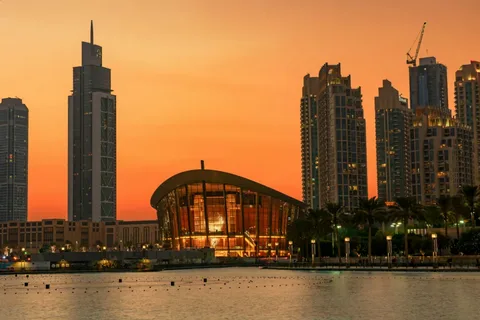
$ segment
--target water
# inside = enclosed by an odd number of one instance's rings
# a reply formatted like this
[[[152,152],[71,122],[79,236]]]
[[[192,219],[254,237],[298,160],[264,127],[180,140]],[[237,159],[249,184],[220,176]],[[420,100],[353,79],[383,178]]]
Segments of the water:
[[[480,319],[480,273],[459,273],[339,272],[312,272],[258,269],[254,268],[230,268],[226,269],[215,269],[167,271],[152,273],[113,273],[36,275],[0,276],[0,319],[200,319],[320,319],[324,320],[369,319],[396,320],[401,319],[463,319]],[[50,290],[44,289],[47,283],[51,285]],[[175,281],[175,287],[170,286],[170,281]],[[120,277],[124,282],[118,283]],[[207,277],[207,283],[202,282]]]

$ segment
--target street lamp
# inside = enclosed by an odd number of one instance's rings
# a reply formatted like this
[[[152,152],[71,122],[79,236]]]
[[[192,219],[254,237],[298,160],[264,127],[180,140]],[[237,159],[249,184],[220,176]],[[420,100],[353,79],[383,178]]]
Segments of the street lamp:
[[[269,258],[271,258],[271,243],[267,243],[267,247],[268,249],[267,253]]]
[[[349,237],[345,237],[344,242],[345,240],[345,249],[346,261],[346,265],[347,269],[349,267],[348,262],[349,264],[350,247],[350,239]]]
[[[433,247],[433,251],[432,255],[434,266],[435,267],[437,260],[438,250],[437,235],[436,233],[432,233],[431,238],[432,236]]]
[[[315,246],[316,240],[314,239],[311,240],[312,256],[312,268],[314,265],[315,249]]]
[[[392,237],[391,235],[387,235],[386,237],[387,243],[387,258],[388,268],[391,268],[392,258]]]
[[[274,260],[278,261],[279,249],[279,243],[277,242],[275,243],[276,257],[275,255],[276,259]]]
[[[293,248],[293,241],[289,241],[288,244],[289,244],[290,260],[290,266],[292,262]]]

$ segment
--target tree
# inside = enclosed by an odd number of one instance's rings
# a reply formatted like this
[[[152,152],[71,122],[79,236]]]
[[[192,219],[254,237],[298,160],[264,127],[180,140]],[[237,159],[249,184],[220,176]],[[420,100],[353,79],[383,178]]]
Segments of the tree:
[[[311,236],[311,238],[316,240],[316,244],[318,255],[321,260],[321,238],[327,233],[331,230],[331,225],[329,224],[329,220],[324,210],[319,210],[317,209],[315,210],[312,209],[308,211],[307,218],[308,223],[309,221],[309,232],[308,232]]]
[[[476,255],[480,254],[480,230],[471,229],[470,231],[464,232],[459,240],[458,245],[458,250],[463,253],[467,255]]]
[[[337,246],[337,250],[339,261],[340,264],[341,262],[341,253],[340,240],[338,234],[338,230],[340,221],[343,219],[344,212],[344,208],[340,204],[334,203],[327,203],[324,210],[323,210],[325,217],[325,221],[328,221],[328,224],[332,227],[334,234],[336,238]]]
[[[402,221],[404,228],[404,254],[408,259],[408,224],[410,219],[423,219],[423,210],[422,206],[417,203],[415,197],[400,197],[395,200],[396,204],[392,208],[391,213],[392,219],[398,221]]]
[[[438,227],[443,226],[443,219],[442,214],[440,208],[436,205],[429,205],[424,207],[424,218],[428,228],[428,226],[434,227]]]
[[[293,244],[298,246],[299,248],[303,246],[308,248],[308,244],[306,244],[306,241],[310,241],[312,234],[311,222],[305,218],[300,218],[293,221],[292,223],[288,225],[287,230],[288,240],[293,241]],[[306,256],[306,253],[302,256]]]
[[[471,225],[473,229],[476,225],[475,220],[475,208],[477,204],[480,191],[477,186],[468,185],[464,185],[461,189],[461,194],[462,194],[465,201],[466,206],[470,209],[471,221]]]
[[[462,195],[460,195],[452,197],[452,216],[455,221],[457,237],[457,239],[460,239],[459,224],[460,220],[461,220],[469,214],[469,209],[466,207],[465,202]]]
[[[452,200],[450,196],[448,195],[441,195],[437,200],[437,204],[440,210],[442,218],[443,218],[443,222],[445,230],[445,236],[448,237],[448,224],[450,213],[450,211],[452,207]]]
[[[385,213],[386,211],[385,204],[374,196],[375,197],[369,198],[360,199],[359,206],[355,213],[355,221],[360,224],[366,225],[368,229],[368,261],[371,262],[372,248],[372,227],[377,220],[380,213]]]

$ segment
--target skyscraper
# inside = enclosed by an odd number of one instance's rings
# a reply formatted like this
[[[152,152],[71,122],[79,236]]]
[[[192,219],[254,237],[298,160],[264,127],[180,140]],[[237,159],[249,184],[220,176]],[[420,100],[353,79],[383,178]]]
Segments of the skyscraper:
[[[116,219],[116,97],[111,94],[111,70],[102,66],[102,47],[94,44],[93,21],[90,30],[90,42],[82,42],[82,65],[73,68],[73,89],[68,101],[69,108],[68,133],[68,163],[68,216],[70,220],[112,221]]]
[[[377,157],[377,176],[378,198],[384,201],[393,201],[397,198],[402,197],[407,197],[411,195],[410,143],[410,129],[412,118],[412,113],[408,106],[408,100],[400,96],[398,91],[394,88],[389,80],[383,80],[383,87],[379,88],[379,93],[375,100],[376,141]]]
[[[423,107],[415,110],[411,132],[411,157],[412,179],[412,193],[416,198],[418,202],[427,205],[435,204],[437,199],[442,195],[457,195],[462,185],[472,185],[472,129],[450,116],[450,112],[434,107]]]
[[[473,132],[473,177],[474,175],[473,183],[476,185],[480,185],[480,123],[478,120],[480,117],[480,62],[476,61],[471,61],[469,64],[461,66],[455,75],[455,105],[456,117],[462,124],[470,126]]]
[[[360,198],[368,197],[367,182],[365,121],[363,115],[361,88],[352,88],[350,76],[342,78],[340,64],[334,65],[325,64],[321,69],[317,78],[313,78],[308,75],[304,78],[304,85],[301,106],[302,176],[304,201],[312,207],[323,207],[326,203],[333,202],[344,206],[347,210],[358,207]]]
[[[29,113],[28,109],[21,99],[15,98],[4,98],[0,104],[0,221],[6,221],[13,220],[26,221],[28,216],[28,121]]]
[[[424,58],[420,58],[420,65],[416,67],[409,67],[410,85],[410,97],[411,109],[416,109],[420,107],[436,107],[449,112],[448,105],[448,94],[447,69],[444,65],[437,63],[436,58],[434,57],[428,57]]]
[[[302,189],[303,201],[308,204],[313,208],[320,208],[319,195],[319,168],[318,163],[319,159],[318,122],[317,95],[319,88],[319,77],[311,77],[308,73],[304,78],[304,84],[302,90],[301,106],[300,110],[301,118],[301,150],[302,172]]]

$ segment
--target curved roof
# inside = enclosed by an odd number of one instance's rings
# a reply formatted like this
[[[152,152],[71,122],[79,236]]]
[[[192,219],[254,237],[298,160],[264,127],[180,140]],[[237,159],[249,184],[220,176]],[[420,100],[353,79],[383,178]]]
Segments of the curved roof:
[[[182,185],[197,183],[204,181],[207,183],[213,183],[226,184],[258,192],[293,204],[302,207],[307,207],[307,205],[300,201],[275,190],[253,181],[236,175],[220,171],[201,169],[196,170],[192,170],[179,173],[166,180],[156,189],[151,198],[151,207],[156,208],[161,199],[165,197],[168,193]]]

